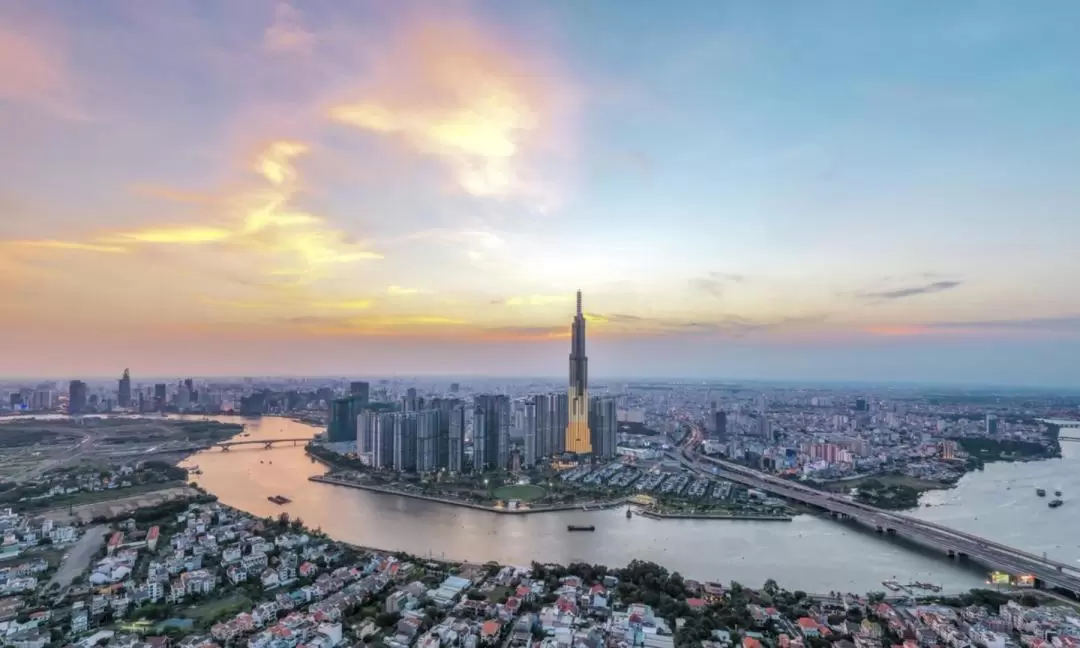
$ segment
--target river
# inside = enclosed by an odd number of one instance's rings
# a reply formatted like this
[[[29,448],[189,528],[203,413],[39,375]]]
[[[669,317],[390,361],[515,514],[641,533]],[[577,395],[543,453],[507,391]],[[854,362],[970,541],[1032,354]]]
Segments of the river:
[[[626,519],[622,510],[508,516],[312,482],[307,477],[325,473],[325,468],[305,455],[302,448],[289,445],[266,450],[259,446],[201,452],[185,462],[202,470],[195,480],[225,503],[263,517],[284,511],[342,541],[422,555],[479,561],[495,560],[507,564],[527,564],[533,560],[558,562],[585,561],[620,567],[634,558],[652,560],[689,577],[705,580],[736,581],[755,587],[772,577],[787,588],[816,592],[881,590],[882,579],[933,581],[952,592],[981,585],[986,577],[980,571],[960,567],[944,558],[823,518],[803,514],[791,522]],[[927,494],[923,501],[932,505],[911,514],[986,535],[991,538],[1066,561],[1080,560],[1080,516],[1070,515],[1068,506],[1053,511],[1033,492],[1036,485],[1080,494],[1080,444],[1064,443],[1064,459],[1030,463],[994,464],[964,477],[955,489]],[[318,430],[308,425],[281,418],[215,417],[223,421],[244,423],[250,439],[310,437]],[[595,524],[594,533],[567,533],[567,524]],[[293,502],[280,507],[266,500],[271,494],[287,495]]]

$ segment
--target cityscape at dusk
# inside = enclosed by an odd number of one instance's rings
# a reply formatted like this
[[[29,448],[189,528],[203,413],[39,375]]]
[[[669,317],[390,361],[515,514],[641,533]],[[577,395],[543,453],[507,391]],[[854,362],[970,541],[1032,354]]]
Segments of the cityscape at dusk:
[[[144,375],[560,375],[574,291],[584,289],[597,376],[900,381],[1078,386],[1080,295],[1075,289],[1080,199],[1073,176],[1080,144],[1075,3],[1043,2],[1037,12],[996,0],[972,8],[931,3],[822,3],[792,6],[693,1],[674,11],[649,3],[596,2],[490,3],[83,2],[61,0],[0,6],[0,274],[6,279],[0,330],[7,343],[0,375],[31,377],[111,376],[121,363]]]
[[[1080,648],[1080,290],[1080,82],[1080,3],[869,1],[802,2],[571,0],[14,0],[0,3],[0,435],[0,648]]]

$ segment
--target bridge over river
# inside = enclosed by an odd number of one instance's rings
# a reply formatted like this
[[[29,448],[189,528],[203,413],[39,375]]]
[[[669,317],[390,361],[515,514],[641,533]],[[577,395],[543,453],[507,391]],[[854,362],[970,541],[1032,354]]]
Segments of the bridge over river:
[[[716,459],[684,449],[671,452],[670,456],[691,470],[716,476],[828,512],[835,517],[852,520],[885,534],[900,536],[937,550],[957,560],[970,560],[990,568],[1016,575],[1034,575],[1037,586],[1062,590],[1080,598],[1080,566],[1063,563],[935,523],[872,507],[837,494],[820,491],[798,483],[765,474],[735,463]]]

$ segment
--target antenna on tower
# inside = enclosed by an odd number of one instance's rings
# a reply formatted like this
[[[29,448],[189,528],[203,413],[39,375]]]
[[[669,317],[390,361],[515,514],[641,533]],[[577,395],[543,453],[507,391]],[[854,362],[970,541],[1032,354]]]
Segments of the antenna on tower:
[[[582,294],[581,290],[577,290],[577,314],[580,315],[582,314]]]

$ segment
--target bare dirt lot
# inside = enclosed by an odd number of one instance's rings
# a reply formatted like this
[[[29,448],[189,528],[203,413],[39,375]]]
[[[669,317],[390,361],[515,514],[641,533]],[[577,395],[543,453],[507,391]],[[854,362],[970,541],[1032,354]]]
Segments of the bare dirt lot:
[[[17,482],[35,479],[48,471],[81,464],[106,465],[155,458],[167,460],[177,460],[192,452],[229,438],[242,431],[242,426],[205,421],[158,418],[116,418],[107,418],[6,420],[0,426],[0,480]]]
[[[199,492],[187,486],[179,486],[106,501],[46,511],[40,514],[45,517],[53,520],[57,523],[79,522],[88,523],[98,516],[113,517],[141,508],[155,506],[169,501],[197,496]]]

